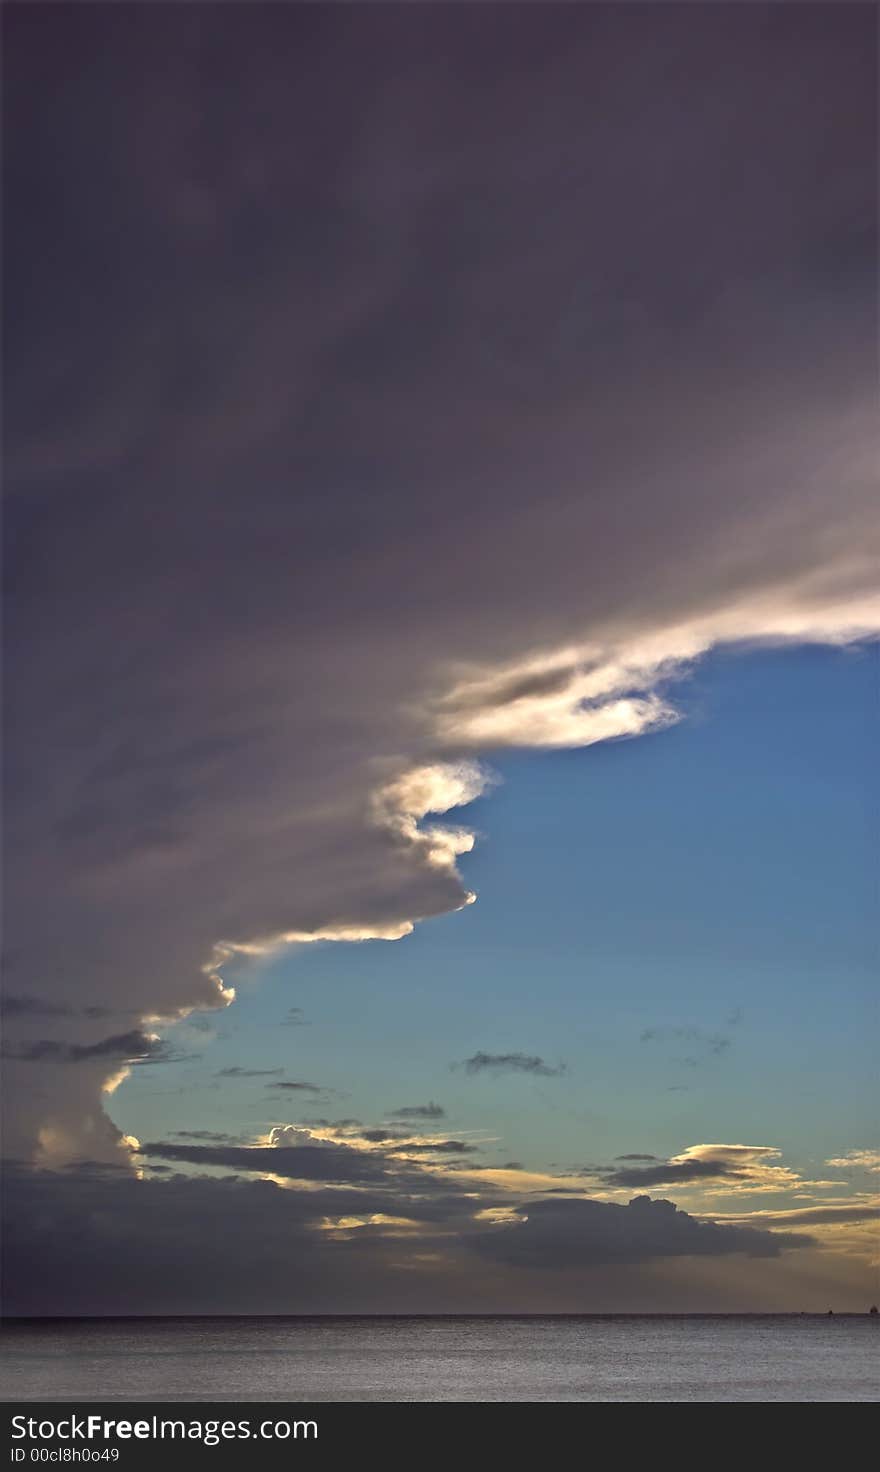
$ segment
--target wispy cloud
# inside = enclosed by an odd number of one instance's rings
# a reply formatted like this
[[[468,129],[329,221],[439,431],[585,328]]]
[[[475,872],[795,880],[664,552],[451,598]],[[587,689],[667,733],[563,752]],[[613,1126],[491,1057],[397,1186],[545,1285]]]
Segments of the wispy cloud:
[[[303,1081],[281,1081],[268,1085],[270,1089],[282,1091],[295,1092],[324,1093],[333,1092],[326,1089],[322,1086],[311,1082]]]
[[[214,1076],[224,1078],[255,1078],[279,1075],[285,1071],[279,1067],[267,1069],[252,1069],[239,1066],[230,1066],[217,1071]]]

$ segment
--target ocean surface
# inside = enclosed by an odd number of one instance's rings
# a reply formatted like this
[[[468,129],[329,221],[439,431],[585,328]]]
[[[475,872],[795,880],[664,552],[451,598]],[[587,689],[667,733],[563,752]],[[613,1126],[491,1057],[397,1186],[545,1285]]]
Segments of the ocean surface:
[[[0,1395],[4,1400],[125,1400],[432,1401],[872,1401],[880,1399],[880,1320],[866,1316],[625,1316],[466,1318],[314,1318],[95,1320],[8,1323],[0,1336]]]

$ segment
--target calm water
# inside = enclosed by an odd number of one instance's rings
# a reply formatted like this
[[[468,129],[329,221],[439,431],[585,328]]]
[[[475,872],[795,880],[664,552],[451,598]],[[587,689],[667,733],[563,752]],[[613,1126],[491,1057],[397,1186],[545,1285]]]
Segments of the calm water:
[[[880,1400],[880,1323],[865,1316],[629,1317],[562,1318],[262,1319],[141,1320],[7,1325],[1,1337],[0,1396],[9,1399],[96,1399],[340,1401],[867,1401]]]

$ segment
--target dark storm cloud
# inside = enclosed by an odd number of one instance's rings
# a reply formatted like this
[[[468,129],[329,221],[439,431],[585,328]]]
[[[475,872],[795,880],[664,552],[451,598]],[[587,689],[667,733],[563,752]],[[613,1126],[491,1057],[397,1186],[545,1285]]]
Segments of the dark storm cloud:
[[[658,1158],[657,1156],[650,1154],[631,1153],[616,1156],[615,1159],[619,1161],[657,1162]]]
[[[784,637],[842,641],[877,626],[872,562],[876,460],[876,50],[871,7],[757,6],[10,6],[5,17],[4,157],[6,745],[7,926],[18,994],[74,1008],[43,1060],[29,1057],[24,1015],[10,1021],[5,1138],[10,1151],[116,1152],[119,1135],[101,1110],[109,1062],[82,1002],[144,1019],[221,1003],[215,962],[228,982],[263,941],[402,936],[415,921],[463,906],[469,895],[454,863],[466,836],[419,829],[423,817],[468,802],[486,783],[469,759],[502,746],[572,746],[649,731],[670,722],[669,677],[715,644]]]
[[[557,1271],[570,1270],[587,1264],[643,1261],[649,1258],[711,1256],[744,1253],[750,1256],[776,1256],[786,1248],[811,1245],[810,1237],[699,1222],[669,1202],[639,1195],[626,1206],[589,1200],[542,1200],[531,1202],[519,1221],[472,1240],[476,1250],[490,1257],[517,1267],[541,1267]]]
[[[502,1054],[491,1054],[480,1051],[461,1062],[450,1065],[454,1069],[460,1068],[472,1075],[485,1072],[492,1073],[525,1073],[545,1077],[553,1077],[560,1076],[566,1072],[566,1064],[549,1065],[541,1057],[517,1052]]]
[[[390,1111],[390,1117],[396,1119],[437,1119],[445,1117],[445,1110],[437,1103],[431,1101],[424,1105],[405,1106]]]

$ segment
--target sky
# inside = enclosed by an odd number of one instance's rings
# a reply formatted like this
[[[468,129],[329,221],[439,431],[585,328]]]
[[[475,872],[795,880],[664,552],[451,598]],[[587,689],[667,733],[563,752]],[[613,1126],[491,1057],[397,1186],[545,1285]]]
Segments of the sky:
[[[5,10],[5,938],[3,968],[5,1303],[13,1314],[864,1310],[877,1295],[877,835],[876,10],[863,6],[16,5]]]

